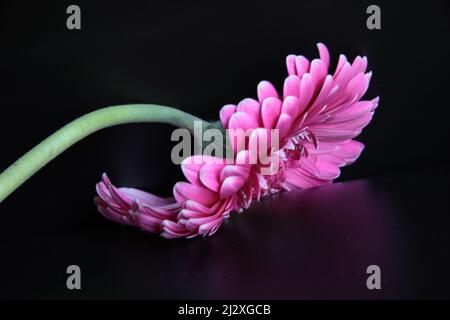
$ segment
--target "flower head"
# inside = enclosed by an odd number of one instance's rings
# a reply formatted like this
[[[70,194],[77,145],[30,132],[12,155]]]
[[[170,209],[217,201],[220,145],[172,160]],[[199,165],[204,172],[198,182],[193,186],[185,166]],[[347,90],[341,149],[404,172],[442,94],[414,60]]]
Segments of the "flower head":
[[[234,163],[228,164],[224,159],[198,155],[186,158],[180,166],[188,182],[178,182],[173,189],[174,198],[160,198],[140,190],[129,188],[115,188],[105,174],[98,185],[96,202],[100,212],[113,221],[138,227],[146,231],[159,233],[166,238],[189,237],[214,234],[231,211],[241,211],[249,206],[252,201],[270,193],[297,188],[307,188],[330,183],[340,175],[340,167],[348,165],[357,159],[365,145],[353,140],[371,120],[379,99],[361,100],[369,85],[371,73],[366,71],[368,59],[359,56],[350,64],[342,54],[333,75],[329,73],[330,55],[324,44],[318,44],[320,58],[310,61],[302,56],[289,55],[286,60],[288,75],[284,82],[282,96],[268,81],[262,81],[257,88],[258,99],[246,98],[236,105],[225,105],[220,112],[220,118],[223,128],[251,132],[242,146],[230,132]],[[268,137],[267,132],[273,129],[278,130],[278,147],[273,149],[272,144],[265,145],[270,158],[270,162],[257,161],[253,163],[248,161],[256,151],[249,147],[253,144],[264,147],[258,144],[261,137]],[[261,168],[276,168],[265,174]]]
[[[306,188],[330,183],[340,175],[340,167],[350,164],[357,159],[363,149],[364,144],[351,140],[361,133],[362,129],[369,123],[378,104],[378,97],[371,100],[360,100],[368,88],[372,72],[366,72],[367,58],[357,56],[351,65],[344,55],[340,56],[336,69],[332,75],[328,72],[330,56],[326,47],[319,42],[318,46],[320,58],[310,61],[302,56],[289,55],[286,60],[288,75],[284,82],[283,95],[279,94],[273,85],[267,81],[260,82],[257,89],[258,100],[248,98],[235,105],[227,105],[222,108],[220,114],[222,125],[228,129],[251,128],[279,129],[280,160],[280,172],[266,179],[273,189]]]

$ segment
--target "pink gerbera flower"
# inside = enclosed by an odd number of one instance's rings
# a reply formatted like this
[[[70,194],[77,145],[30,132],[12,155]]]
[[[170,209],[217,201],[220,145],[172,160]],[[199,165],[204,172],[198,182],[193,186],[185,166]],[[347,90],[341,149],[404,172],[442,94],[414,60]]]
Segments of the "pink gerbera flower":
[[[100,212],[113,221],[138,227],[146,231],[158,233],[167,238],[187,237],[213,235],[232,210],[239,211],[248,207],[253,199],[259,199],[261,195],[294,188],[307,188],[330,183],[340,175],[340,167],[350,164],[357,159],[364,147],[362,143],[353,140],[370,121],[379,99],[361,100],[369,85],[371,73],[366,73],[367,59],[358,57],[350,64],[342,54],[335,71],[331,76],[328,71],[330,60],[328,51],[323,44],[318,44],[320,58],[310,61],[302,56],[289,55],[286,61],[289,74],[284,83],[283,95],[279,95],[273,85],[266,81],[260,83],[257,90],[258,100],[246,98],[237,105],[225,105],[220,112],[220,118],[223,129],[250,130],[249,140],[258,139],[265,130],[279,129],[279,150],[268,149],[269,155],[279,163],[275,172],[263,174],[260,168],[271,164],[249,163],[248,158],[253,151],[248,148],[249,142],[239,149],[234,143],[234,137],[230,137],[233,147],[234,164],[226,164],[224,160],[215,157],[195,156],[186,158],[181,165],[188,182],[177,182],[173,191],[174,198],[160,198],[140,190],[129,188],[115,188],[105,174],[98,185],[96,202]]]

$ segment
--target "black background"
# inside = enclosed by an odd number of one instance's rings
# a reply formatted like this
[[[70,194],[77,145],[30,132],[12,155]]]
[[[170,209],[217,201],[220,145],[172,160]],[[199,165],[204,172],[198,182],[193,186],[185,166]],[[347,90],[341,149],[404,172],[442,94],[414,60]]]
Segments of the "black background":
[[[0,168],[5,168],[25,152],[55,130],[80,115],[104,106],[131,103],[153,103],[174,106],[208,120],[217,120],[220,107],[256,95],[256,85],[261,80],[269,80],[281,89],[285,74],[285,56],[291,53],[302,54],[310,58],[318,56],[314,43],[323,42],[330,49],[334,66],[340,53],[345,53],[351,61],[356,55],[367,55],[373,75],[367,97],[380,96],[381,101],[373,121],[358,139],[367,145],[357,163],[343,170],[340,184],[283,195],[256,205],[243,216],[235,215],[213,238],[169,241],[129,228],[111,223],[98,214],[92,200],[101,173],[106,171],[117,185],[140,187],[169,196],[173,184],[182,179],[181,171],[170,160],[172,127],[162,125],[126,125],[108,129],[89,137],[70,149],[38,173],[0,205],[0,298],[446,298],[450,298],[448,214],[449,174],[448,122],[450,5],[445,1],[408,2],[376,1],[381,8],[382,30],[367,30],[366,25],[368,1],[276,1],[260,0],[235,3],[211,1],[161,2],[52,1],[36,2],[4,1],[0,4],[0,72],[1,138]],[[79,264],[83,271],[83,289],[77,293],[65,288],[65,268],[70,264]],[[383,290],[376,292],[367,290],[365,268],[371,264],[379,264],[383,271]],[[80,5],[82,14],[82,30],[71,31],[66,28],[66,8],[71,4]]]

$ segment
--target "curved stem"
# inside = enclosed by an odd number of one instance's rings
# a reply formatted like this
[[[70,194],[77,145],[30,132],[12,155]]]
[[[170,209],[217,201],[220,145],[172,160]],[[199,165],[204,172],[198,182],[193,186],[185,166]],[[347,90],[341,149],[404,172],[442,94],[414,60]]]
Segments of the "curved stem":
[[[184,112],[170,107],[157,105],[141,104],[132,104],[128,105],[114,106],[100,109],[82,116],[63,127],[51,135],[25,154],[4,171],[0,176],[0,203],[16,189],[36,172],[61,153],[68,148],[85,137],[101,129],[121,124],[145,122],[165,123],[188,129],[192,134],[194,131],[194,122],[203,120]]]

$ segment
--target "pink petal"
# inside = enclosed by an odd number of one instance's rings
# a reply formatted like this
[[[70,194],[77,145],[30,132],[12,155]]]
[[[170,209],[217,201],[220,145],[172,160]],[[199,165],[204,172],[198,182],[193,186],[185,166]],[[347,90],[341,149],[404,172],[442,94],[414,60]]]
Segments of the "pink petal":
[[[360,142],[353,140],[347,142],[340,145],[339,150],[335,153],[340,157],[341,157],[346,161],[345,165],[348,165],[354,162],[359,156],[363,150],[364,148],[364,144]]]
[[[288,55],[286,59],[286,64],[289,76],[290,75],[295,75],[296,73],[296,68],[295,63],[296,55],[292,54],[290,55]]]
[[[199,178],[203,185],[213,191],[218,192],[220,188],[220,173],[222,170],[224,166],[222,165],[211,164],[213,163],[209,164],[206,164],[202,167],[200,171]]]
[[[198,202],[206,206],[210,205],[217,201],[218,197],[216,193],[204,187],[184,182],[179,182],[175,184],[173,192],[175,198],[179,204],[183,204],[189,200],[193,200]]]
[[[248,130],[249,129],[253,129],[259,127],[259,124],[256,119],[252,117],[248,114],[243,112],[237,112],[232,115],[230,119],[228,128],[236,130],[240,129],[244,131],[244,132]]]
[[[226,165],[222,170],[220,174],[220,178],[222,182],[226,177],[238,176],[243,178],[246,180],[248,176],[249,172],[249,168],[248,166],[230,165]]]
[[[353,62],[352,65],[352,71],[353,76],[359,73],[365,73],[365,72],[367,68],[367,59],[368,58],[364,57],[357,56]]]
[[[319,59],[314,59],[311,63],[310,71],[309,74],[311,75],[311,79],[313,83],[314,89],[314,91],[319,91],[322,86],[324,80],[327,75],[327,70],[325,66],[323,61]]]
[[[310,74],[306,73],[307,74],[304,74],[301,80],[300,90],[299,101],[299,114],[300,114],[304,111],[311,101],[312,98],[315,90]]]
[[[339,177],[340,173],[340,171],[339,167],[335,164],[331,162],[324,159],[318,158],[315,164],[319,172],[318,176],[317,177],[324,180],[333,180]]]
[[[237,111],[239,112],[243,112],[247,114],[251,117],[259,124],[260,110],[260,106],[259,102],[255,100],[250,98],[246,98],[239,103],[237,107]]]
[[[231,196],[237,192],[242,186],[245,182],[245,178],[244,180],[243,178],[238,176],[233,176],[235,177],[227,177],[222,183],[222,185],[220,191],[220,198],[223,199],[227,198]]]
[[[342,111],[339,110],[334,114],[333,115],[328,122],[333,123],[337,123],[349,121],[357,118],[362,116],[367,113],[372,111],[373,109],[373,103],[370,101],[360,101],[358,102],[353,104],[349,107]]]
[[[314,133],[319,141],[330,142],[343,142],[352,138],[357,134],[357,131],[353,129],[345,129],[337,128],[334,126],[322,125],[318,125],[311,128]]]
[[[184,237],[193,235],[191,231],[187,230],[185,226],[183,224],[167,220],[164,220],[162,224],[163,230],[164,230],[161,234],[161,236],[167,239],[170,239]]]
[[[283,93],[283,97],[285,98],[289,96],[293,96],[297,97],[299,96],[300,84],[300,79],[299,77],[295,75],[290,75],[292,76],[287,77],[284,83]]]
[[[204,163],[203,164],[203,160],[194,159],[193,157],[188,157],[182,161],[181,166],[182,172],[189,182],[199,185],[200,183],[199,176],[199,172]],[[194,156],[197,157],[202,157],[200,156]]]
[[[308,188],[324,185],[332,183],[332,180],[323,180],[318,178],[314,178],[308,175],[300,168],[298,169],[291,169],[286,172],[286,182],[290,187],[303,189]]]
[[[291,116],[287,114],[283,113],[282,113],[279,118],[276,127],[279,131],[279,139],[282,140],[287,137],[292,128],[293,122],[293,120]]]
[[[308,59],[303,56],[299,55],[301,56],[297,56],[295,61],[297,73],[297,76],[301,78],[304,74],[308,72],[309,70],[310,63]]]
[[[348,62],[346,56],[342,54],[340,54],[337,66],[334,74],[333,77],[336,78],[336,77],[340,72],[343,66]]]
[[[378,107],[379,101],[379,97],[377,97],[371,100],[371,101],[373,105],[372,111],[373,111]]]
[[[204,213],[209,213],[210,211],[210,207],[208,207],[194,200],[188,200],[184,203],[184,207],[189,210]]]
[[[331,75],[326,76],[326,77],[321,89],[314,102],[311,106],[309,112],[311,117],[312,117],[321,112],[324,106],[326,105],[329,94],[332,89],[333,83],[333,79]]]
[[[228,123],[230,118],[232,115],[236,110],[236,106],[231,104],[229,104],[224,106],[223,106],[220,111],[220,119],[223,127],[226,128],[228,127]]]
[[[318,43],[317,45],[319,52],[320,58],[323,62],[325,66],[326,70],[328,70],[330,61],[330,57],[329,52],[326,46],[322,43]]]
[[[267,151],[272,147],[271,144],[270,130],[263,128],[258,128],[253,131],[249,139],[248,149],[250,153],[250,164],[256,164],[262,161],[265,163],[267,155],[271,152]]]
[[[205,224],[201,225],[199,229],[199,234],[204,235],[202,236],[208,235],[210,236],[214,234],[218,229],[222,223],[223,221],[223,217],[222,217],[215,219],[215,220]]]
[[[278,94],[275,88],[270,82],[266,81],[262,81],[258,84],[257,89],[257,93],[259,102],[261,103],[266,99],[270,97],[277,98],[279,98]]]
[[[298,115],[300,110],[299,109],[299,100],[297,97],[289,96],[284,99],[284,100],[282,104],[281,113],[287,114],[293,118],[294,120]]]

